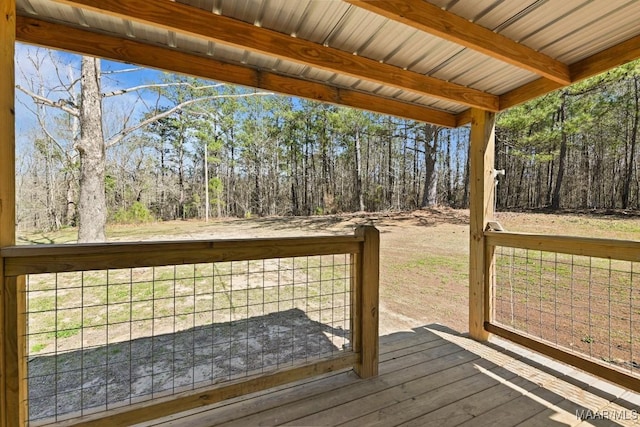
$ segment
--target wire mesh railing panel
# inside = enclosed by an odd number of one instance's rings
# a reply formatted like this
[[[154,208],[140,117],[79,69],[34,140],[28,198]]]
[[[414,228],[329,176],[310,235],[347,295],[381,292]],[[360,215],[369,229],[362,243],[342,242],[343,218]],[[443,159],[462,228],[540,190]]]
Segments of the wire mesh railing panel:
[[[32,274],[27,277],[26,293],[27,309],[26,355],[29,417],[30,424],[46,424],[86,415],[249,376],[341,354],[351,348],[351,255],[342,254],[287,258],[50,274]]]
[[[538,339],[569,352],[604,364],[640,378],[640,263],[499,246],[495,251],[495,261],[493,299],[493,323]]]

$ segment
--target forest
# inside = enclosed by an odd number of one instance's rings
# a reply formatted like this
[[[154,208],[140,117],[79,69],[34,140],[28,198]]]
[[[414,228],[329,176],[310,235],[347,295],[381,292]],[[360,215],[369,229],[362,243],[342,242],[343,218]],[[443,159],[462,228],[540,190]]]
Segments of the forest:
[[[18,59],[17,116],[26,118],[18,133],[17,186],[17,221],[20,230],[49,230],[81,225],[90,221],[124,223],[195,218],[312,215],[360,211],[408,210],[439,205],[466,208],[468,201],[469,128],[449,129],[419,122],[176,75],[155,73],[155,81],[134,81],[120,77],[140,70],[129,66],[102,70],[100,60],[37,49],[23,49]],[[498,114],[496,132],[496,169],[505,169],[505,175],[498,178],[496,203],[499,210],[530,209],[640,209],[640,172],[638,168],[638,137],[640,113],[640,62],[635,62]],[[103,241],[104,235],[89,232],[79,241]],[[91,194],[104,194],[104,201],[96,201]]]

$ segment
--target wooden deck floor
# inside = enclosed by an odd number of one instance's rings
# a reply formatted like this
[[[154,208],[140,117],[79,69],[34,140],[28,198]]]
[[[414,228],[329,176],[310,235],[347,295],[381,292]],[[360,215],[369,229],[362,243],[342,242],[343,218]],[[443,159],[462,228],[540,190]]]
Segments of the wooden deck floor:
[[[640,396],[506,342],[497,340],[488,345],[475,342],[437,325],[430,325],[407,332],[381,337],[380,376],[362,381],[352,372],[339,372],[235,399],[149,423],[144,426],[198,426],[309,425],[388,426],[581,426],[596,425],[627,426],[640,425]],[[581,420],[575,414],[594,415],[593,419]]]

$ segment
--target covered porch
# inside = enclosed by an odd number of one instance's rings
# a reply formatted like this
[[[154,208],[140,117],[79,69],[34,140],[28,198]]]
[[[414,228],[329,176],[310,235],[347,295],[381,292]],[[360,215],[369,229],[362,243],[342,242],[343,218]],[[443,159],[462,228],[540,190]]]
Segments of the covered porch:
[[[378,377],[363,380],[350,371],[332,373],[174,415],[138,425],[143,426],[168,426],[172,425],[197,426],[305,425],[456,426],[579,426],[597,425],[630,426],[639,424],[640,395],[601,380],[570,366],[557,362],[504,340],[494,339],[489,343],[480,343],[440,325],[434,324],[414,328],[412,332],[402,332],[380,336],[380,367]]]
[[[85,425],[262,423],[327,424],[352,423],[471,425],[580,425],[576,413],[615,425],[636,425],[640,382],[639,299],[640,242],[502,232],[493,222],[495,178],[495,113],[640,57],[639,2],[583,2],[370,1],[242,2],[206,1],[2,0],[0,67],[0,213],[1,279],[0,426],[63,424]],[[360,228],[354,235],[320,238],[41,246],[15,246],[15,42],[30,43],[424,121],[447,127],[471,125],[470,173],[469,338],[434,325],[417,327],[409,333],[378,338],[378,233],[371,227]],[[498,335],[577,367],[566,366],[502,341],[489,341],[490,334]],[[249,363],[258,345],[266,343],[278,351],[258,350],[260,364]],[[34,348],[46,348],[48,359],[33,357]],[[66,374],[72,379],[63,388],[56,381]],[[57,342],[72,337],[74,344],[59,348]],[[576,369],[595,373],[615,386]],[[138,389],[136,380],[151,379]]]

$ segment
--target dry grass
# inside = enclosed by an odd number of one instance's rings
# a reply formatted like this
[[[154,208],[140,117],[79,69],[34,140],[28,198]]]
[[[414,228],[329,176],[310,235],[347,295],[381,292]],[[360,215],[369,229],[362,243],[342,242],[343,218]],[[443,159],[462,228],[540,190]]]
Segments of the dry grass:
[[[441,323],[461,332],[467,331],[467,317],[468,239],[468,211],[443,208],[410,212],[394,213],[351,214],[327,216],[285,218],[227,219],[209,221],[177,221],[132,226],[120,225],[108,227],[108,236],[111,241],[277,237],[307,235],[350,234],[357,224],[374,224],[381,232],[381,334],[421,324]],[[640,219],[630,215],[605,215],[522,213],[499,213],[495,216],[507,230],[636,240],[640,239]],[[35,233],[18,237],[20,243],[71,243],[76,230],[68,229],[53,233]]]

